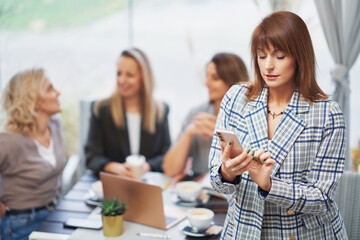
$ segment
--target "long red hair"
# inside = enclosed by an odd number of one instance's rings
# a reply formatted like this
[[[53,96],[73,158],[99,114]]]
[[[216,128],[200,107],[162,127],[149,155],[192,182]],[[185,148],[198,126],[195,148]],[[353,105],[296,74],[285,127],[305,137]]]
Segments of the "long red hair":
[[[304,97],[310,104],[317,100],[327,99],[328,96],[321,90],[316,81],[315,70],[316,60],[310,35],[306,25],[302,19],[297,15],[291,12],[285,11],[279,11],[271,14],[264,18],[260,24],[255,29],[252,34],[251,43],[251,48],[252,62],[254,69],[254,81],[249,87],[249,91],[247,95],[249,101],[254,100],[260,93],[265,84],[258,65],[257,56],[257,52],[258,48],[269,49],[269,43],[276,49],[283,51],[285,54],[290,55],[295,59],[297,68],[295,72],[295,85],[302,97]]]

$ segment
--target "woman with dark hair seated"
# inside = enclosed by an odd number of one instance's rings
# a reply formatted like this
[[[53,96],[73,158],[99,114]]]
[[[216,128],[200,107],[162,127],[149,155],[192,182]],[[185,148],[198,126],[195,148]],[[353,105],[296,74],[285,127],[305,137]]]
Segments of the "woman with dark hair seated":
[[[186,168],[187,159],[192,159],[191,166],[191,173],[196,175],[208,172],[208,158],[217,115],[219,111],[221,101],[227,90],[234,84],[245,83],[249,81],[248,73],[245,65],[242,59],[237,55],[230,53],[219,53],[214,55],[206,67],[206,85],[208,89],[209,97],[209,101],[192,109],[184,121],[181,132],[176,143],[171,148],[164,157],[164,171],[167,175],[172,177],[183,173]]]

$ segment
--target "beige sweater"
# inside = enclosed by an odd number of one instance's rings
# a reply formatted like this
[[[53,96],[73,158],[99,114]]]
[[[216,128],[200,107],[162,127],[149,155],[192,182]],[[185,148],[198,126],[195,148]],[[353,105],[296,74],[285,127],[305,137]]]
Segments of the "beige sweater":
[[[62,135],[62,127],[59,117],[53,117],[49,123],[49,127],[51,132],[54,143],[54,151],[56,159],[56,164],[55,168],[41,157],[38,152],[34,141],[30,138],[21,134],[15,133],[0,133],[0,201],[6,204],[9,209],[25,209],[42,206],[51,201],[55,197],[61,186],[61,173],[65,165],[66,160],[64,143]]]

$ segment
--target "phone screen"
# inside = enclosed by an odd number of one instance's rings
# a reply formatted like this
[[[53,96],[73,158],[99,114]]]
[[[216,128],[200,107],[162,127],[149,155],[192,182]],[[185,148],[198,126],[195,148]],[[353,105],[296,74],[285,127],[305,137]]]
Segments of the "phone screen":
[[[90,219],[72,218],[68,218],[64,224],[65,227],[78,228],[84,228],[93,229],[97,229],[97,230],[102,228],[102,221]]]

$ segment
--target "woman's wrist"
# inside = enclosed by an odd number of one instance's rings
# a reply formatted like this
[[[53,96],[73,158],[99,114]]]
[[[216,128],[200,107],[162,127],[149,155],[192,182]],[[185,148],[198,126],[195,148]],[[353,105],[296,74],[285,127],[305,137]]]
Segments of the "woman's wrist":
[[[187,137],[192,138],[195,134],[195,132],[193,126],[189,125],[188,125],[185,130],[184,132]]]
[[[103,170],[106,172],[117,174],[119,174],[123,172],[123,167],[121,163],[113,162],[109,162],[104,166]]]
[[[6,209],[6,205],[2,202],[0,200],[0,217],[3,217],[5,215]]]
[[[272,186],[271,182],[271,178],[269,176],[269,179],[267,183],[263,184],[264,185],[259,187],[262,187],[260,188],[267,192],[270,192],[271,188],[271,184]]]
[[[223,165],[220,168],[220,173],[222,177],[223,180],[225,180],[225,182],[229,182],[230,183],[234,182],[234,181],[236,177],[237,176],[231,176],[231,174],[228,174],[224,168]]]

